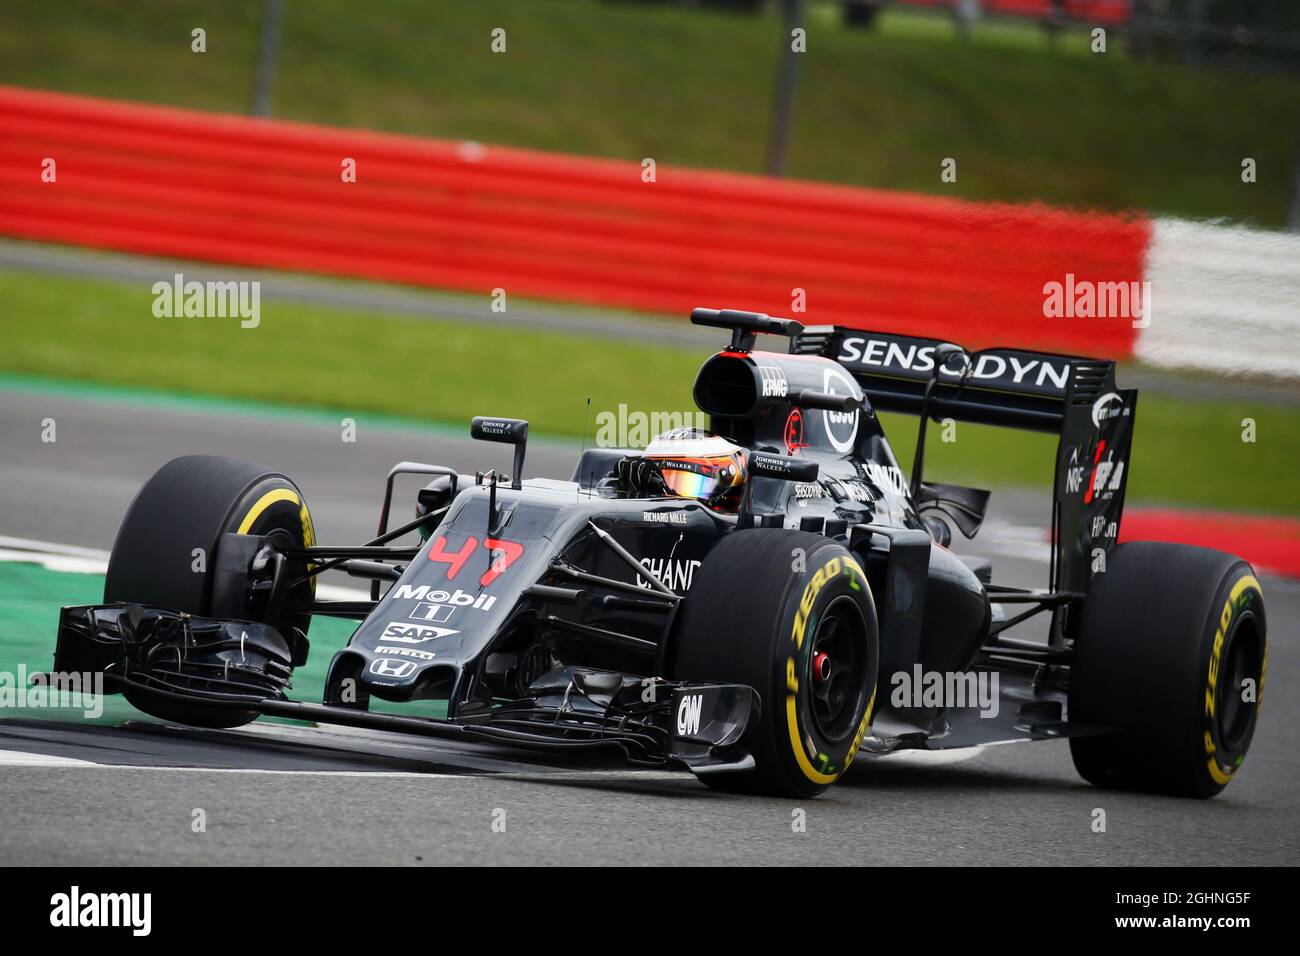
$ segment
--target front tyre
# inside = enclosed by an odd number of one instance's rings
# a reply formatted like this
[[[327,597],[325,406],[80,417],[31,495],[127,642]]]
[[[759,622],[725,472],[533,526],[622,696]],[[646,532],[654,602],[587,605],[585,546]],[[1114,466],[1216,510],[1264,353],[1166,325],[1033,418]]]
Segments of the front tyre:
[[[180,611],[202,617],[209,616],[224,597],[243,605],[249,582],[240,578],[225,582],[234,594],[214,595],[218,549],[223,534],[232,533],[265,536],[284,548],[302,548],[315,544],[312,518],[300,490],[285,476],[245,461],[215,456],[185,456],[166,463],[145,483],[127,510],[111,552],[105,581],[104,602],[123,602]],[[256,711],[177,700],[134,686],[123,693],[135,707],[160,718],[198,726],[234,727],[256,719]],[[287,667],[303,663],[310,616],[283,611],[265,622],[275,628],[274,646],[260,649],[267,655]],[[242,649],[235,652],[217,651],[206,657],[192,652],[185,661],[196,672],[226,670],[231,661],[245,658]],[[290,601],[307,602],[314,596],[315,579],[310,577],[287,595]],[[275,692],[276,682],[266,682],[267,696]]]
[[[879,633],[874,605],[866,577],[856,559],[843,546],[816,534],[784,529],[751,529],[729,533],[710,553],[694,577],[690,596],[684,601],[671,648],[670,674],[675,680],[748,684],[757,691],[761,702],[740,744],[754,757],[753,769],[700,774],[707,784],[718,789],[792,797],[814,796],[839,778],[851,763],[872,717],[879,664]]]
[[[1208,798],[1222,791],[1241,767],[1257,725],[1267,663],[1266,622],[1262,590],[1249,564],[1219,551],[1168,543],[1134,542],[1121,545],[1110,554],[1106,571],[1094,576],[1084,605],[1082,626],[1074,647],[1069,704],[1070,721],[1114,727],[1120,734],[1070,738],[1072,757],[1080,776],[1099,786]]]

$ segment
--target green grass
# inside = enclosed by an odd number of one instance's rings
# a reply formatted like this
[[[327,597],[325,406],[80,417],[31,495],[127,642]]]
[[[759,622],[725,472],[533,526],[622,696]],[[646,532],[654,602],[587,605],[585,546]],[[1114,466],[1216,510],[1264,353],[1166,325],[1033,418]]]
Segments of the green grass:
[[[888,15],[876,31],[846,31],[829,11],[819,7],[809,19],[808,52],[802,56],[789,175],[985,200],[1038,200],[1060,205],[1226,218],[1268,225],[1284,222],[1300,124],[1300,79],[1282,75],[1256,77],[1128,58],[1114,35],[1107,54],[1091,54],[1078,33],[1050,48],[1033,27],[990,22],[962,43],[942,19]],[[288,3],[273,108],[280,117],[640,160],[751,171],[762,169],[780,29],[776,18],[725,15],[675,7],[576,0],[387,0],[360,8],[346,0]],[[7,0],[0,8],[0,82],[238,112],[247,110],[260,4],[255,0],[60,0]],[[491,54],[488,35],[495,26],[507,29],[507,53]],[[1250,185],[1239,180],[1242,157],[1255,158],[1260,177]],[[207,32],[207,53],[190,52],[190,30],[201,25]],[[939,182],[940,161],[957,158],[958,182]]]
[[[0,671],[16,676],[20,664],[29,675],[50,670],[61,607],[100,603],[103,598],[104,578],[102,574],[48,570],[36,563],[0,561]],[[311,650],[307,664],[294,669],[290,698],[318,704],[322,700],[329,662],[336,651],[345,646],[356,627],[356,622],[319,616],[312,619],[309,635]],[[375,711],[418,716],[446,717],[445,701],[423,701],[412,704],[398,704],[374,699],[370,708]],[[33,708],[0,711],[0,716],[45,719],[80,719],[86,702],[73,697],[74,707],[56,710]],[[111,724],[144,716],[119,695],[103,697],[103,714],[97,718]],[[295,724],[301,721],[278,718],[263,718],[271,722]]]
[[[465,424],[475,414],[509,414],[511,409],[526,409],[540,430],[563,435],[581,434],[587,396],[594,409],[616,407],[628,382],[646,408],[677,408],[688,402],[694,356],[654,345],[619,344],[462,322],[376,317],[360,312],[263,301],[259,328],[242,329],[238,319],[155,319],[150,284],[94,281],[0,270],[0,326],[6,341],[0,368],[78,380],[269,402],[325,406],[347,414],[370,412]]]
[[[1295,450],[1300,444],[1300,409],[1293,405],[1247,401],[1191,400],[1143,391],[1140,395],[1127,488],[1128,501],[1151,505],[1195,506],[1230,511],[1300,515],[1300,488],[1293,479]],[[925,473],[928,477],[989,488],[1010,484],[1051,486],[1056,436],[958,423],[956,443],[942,444],[932,423],[927,444]],[[905,471],[910,473],[917,419],[887,414],[880,416]],[[1242,420],[1249,417],[1256,420],[1257,442],[1242,442]],[[1123,382],[1123,368],[1117,376]]]
[[[260,327],[242,330],[235,319],[166,319],[153,317],[151,285],[0,271],[0,371],[160,391],[159,402],[171,395],[203,395],[327,409],[356,416],[371,412],[463,426],[476,413],[526,416],[539,434],[576,437],[582,433],[584,399],[590,395],[593,411],[627,406],[644,412],[691,410],[690,387],[704,354],[690,349],[434,320],[406,319],[263,300]],[[1146,393],[1141,397],[1129,490],[1134,499],[1248,511],[1300,514],[1300,493],[1294,480],[1294,451],[1300,444],[1300,410],[1293,405],[1238,401],[1193,401]],[[926,473],[935,478],[993,485],[1045,485],[1050,483],[1054,440],[1049,436],[959,424],[956,442],[945,444],[932,428]],[[915,419],[883,416],[901,462],[910,466]],[[1248,416],[1256,421],[1258,442],[1241,442],[1241,421]]]
[[[60,607],[101,603],[103,596],[104,579],[103,574],[51,571],[35,563],[0,562],[0,670],[16,677],[21,664],[28,674],[50,671]],[[290,698],[318,704],[323,698],[327,669],[334,652],[345,646],[357,623],[325,617],[315,617],[310,624],[311,653],[307,664],[294,670]],[[0,710],[0,716],[45,719],[82,719],[87,702],[75,697],[70,701],[75,707],[61,709],[25,708]],[[404,706],[374,699],[371,710],[412,715],[446,717],[445,701],[430,701]],[[95,719],[111,724],[144,716],[119,695],[108,695],[102,699],[103,714]],[[279,718],[264,718],[275,723],[301,723]]]

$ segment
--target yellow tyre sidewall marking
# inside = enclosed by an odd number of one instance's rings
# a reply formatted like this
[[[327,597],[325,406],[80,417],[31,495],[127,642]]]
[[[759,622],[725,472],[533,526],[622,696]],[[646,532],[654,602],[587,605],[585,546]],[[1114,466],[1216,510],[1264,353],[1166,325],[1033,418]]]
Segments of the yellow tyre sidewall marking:
[[[310,548],[315,546],[315,540],[314,525],[305,501],[302,501],[299,516],[302,524],[304,547]],[[310,592],[314,599],[316,593],[317,577],[313,575],[308,579]],[[309,573],[315,568],[315,564],[309,562],[306,566]]]
[[[290,502],[300,507],[299,515],[302,527],[304,547],[313,547],[315,543],[314,526],[307,506],[293,489],[282,488],[270,491],[259,498],[240,523],[237,533],[247,534],[260,516],[272,505],[284,501]],[[309,579],[310,593],[315,596],[317,579],[314,575]],[[309,563],[307,567],[310,572],[313,566]]]
[[[803,742],[799,738],[797,713],[796,708],[796,695],[787,695],[787,722],[789,729],[791,745],[798,765],[808,779],[817,784],[831,784],[840,776],[838,772],[832,775],[822,774],[813,767],[807,756]]]
[[[1238,767],[1223,770],[1216,757],[1217,749],[1213,739],[1215,699],[1221,651],[1229,629],[1236,616],[1237,601],[1247,589],[1255,590],[1262,602],[1262,588],[1255,575],[1245,574],[1233,584],[1221,614],[1212,647],[1207,673],[1205,716],[1210,720],[1204,735],[1205,748],[1207,755],[1207,770],[1212,780],[1219,785],[1225,785],[1230,782]],[[1261,667],[1260,681],[1255,702],[1257,714],[1262,698],[1265,663]],[[1267,651],[1265,646],[1263,653],[1265,662]]]
[[[841,767],[832,774],[825,774],[816,769],[809,759],[800,734],[797,707],[798,684],[794,656],[787,658],[787,686],[786,717],[791,746],[797,764],[808,780],[818,785],[828,785],[834,782],[850,765],[869,724],[875,700],[874,690],[865,710],[863,718]],[[865,575],[857,562],[851,555],[835,556],[817,569],[805,585],[799,606],[796,610],[791,637],[795,654],[801,653],[810,612],[823,587],[842,573],[850,573],[862,588],[868,587]]]
[[[256,521],[271,505],[283,501],[288,501],[301,507],[302,503],[298,494],[294,490],[281,488],[267,492],[255,503],[242,520],[237,530],[238,534],[247,534]],[[306,526],[304,526],[304,534],[306,531]]]

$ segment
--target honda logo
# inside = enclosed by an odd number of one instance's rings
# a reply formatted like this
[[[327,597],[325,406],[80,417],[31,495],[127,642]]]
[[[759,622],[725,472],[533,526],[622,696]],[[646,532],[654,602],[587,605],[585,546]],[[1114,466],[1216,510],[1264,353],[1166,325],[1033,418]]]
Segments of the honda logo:
[[[381,658],[373,661],[369,669],[373,675],[397,679],[409,677],[416,669],[417,665],[410,661],[393,660]]]

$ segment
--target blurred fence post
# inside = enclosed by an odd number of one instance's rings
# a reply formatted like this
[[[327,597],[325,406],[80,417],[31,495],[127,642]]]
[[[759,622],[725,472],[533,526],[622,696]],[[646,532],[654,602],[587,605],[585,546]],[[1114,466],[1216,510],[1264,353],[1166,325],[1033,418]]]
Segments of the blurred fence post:
[[[274,79],[283,11],[283,0],[263,0],[259,39],[250,112],[256,116],[266,116],[270,114],[271,91]]]
[[[794,50],[792,32],[794,28],[804,26],[804,12],[806,8],[806,0],[783,0],[784,14],[782,52],[777,80],[767,161],[767,172],[773,176],[782,176],[785,172],[793,114],[793,102],[798,70],[798,58],[801,54]]]
[[[1187,18],[1185,29],[1183,56],[1184,62],[1190,65],[1196,65],[1200,63],[1202,56],[1202,36],[1207,31],[1209,11],[1211,0],[1190,0],[1188,7]]]
[[[1292,196],[1287,218],[1287,228],[1293,232],[1300,233],[1300,143],[1298,143],[1292,178]]]

